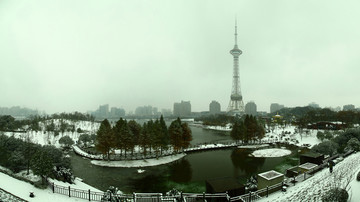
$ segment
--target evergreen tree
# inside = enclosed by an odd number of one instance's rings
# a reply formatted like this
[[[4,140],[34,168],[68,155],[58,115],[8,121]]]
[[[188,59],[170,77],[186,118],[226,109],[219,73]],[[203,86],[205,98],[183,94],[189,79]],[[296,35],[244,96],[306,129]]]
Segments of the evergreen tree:
[[[97,132],[96,144],[95,146],[96,150],[107,156],[108,160],[110,159],[110,152],[112,148],[113,146],[114,148],[114,138],[115,140],[111,126],[108,120],[106,118],[101,124],[99,129]]]
[[[192,139],[192,132],[187,123],[183,123],[181,124],[182,132],[182,148],[185,149],[183,148],[188,148],[190,145],[190,143]]]
[[[151,130],[152,144],[154,149],[156,153],[157,156],[160,152],[161,147],[162,143],[162,137],[163,139],[161,132],[162,132],[160,123],[158,119],[153,123]]]
[[[126,125],[126,121],[121,118],[116,122],[116,123],[112,130],[113,130],[114,140],[114,144],[113,146],[121,151],[121,154],[124,149],[125,151],[126,143],[125,145],[125,140],[126,138],[124,133],[123,132],[125,123]]]
[[[133,135],[131,131],[128,126],[127,122],[125,121],[121,128],[120,132],[121,134],[122,139],[125,152],[125,156],[126,158],[127,151],[133,151],[135,144],[133,142]]]
[[[146,155],[147,151],[147,147],[151,146],[150,145],[150,139],[148,130],[150,129],[148,129],[148,125],[149,124],[145,123],[143,124],[143,128],[140,135],[139,140],[139,144],[143,149],[143,154]]]
[[[247,143],[248,142],[247,129],[243,121],[240,121],[239,126],[239,132],[240,140]]]
[[[247,143],[248,142],[247,129],[245,125],[243,120],[235,120],[234,124],[233,125],[232,130],[230,134],[233,139],[237,141],[242,141]]]
[[[168,130],[166,124],[162,115],[161,115],[159,123],[160,125],[160,135],[161,143],[160,141],[161,151],[161,155],[163,150],[167,150],[168,148],[169,142],[169,138],[170,140]]]
[[[128,122],[129,131],[130,129],[132,136],[133,134],[132,141],[134,143],[132,143],[135,147],[135,145],[139,145],[140,143],[139,141],[142,128],[141,129],[141,125],[136,122],[137,121],[132,120]],[[133,150],[132,151],[133,153]]]
[[[238,142],[240,140],[241,140],[240,126],[240,122],[242,121],[236,120],[235,121],[233,124],[232,129],[230,133],[230,135],[232,138],[233,139]]]
[[[32,162],[31,166],[33,173],[42,177],[42,183],[45,184],[46,180],[47,177],[52,173],[54,166],[52,163],[52,160],[50,156],[46,152],[46,151],[41,149],[35,154],[33,159]]]
[[[170,125],[169,127],[170,143],[173,147],[174,151],[178,152],[182,147],[182,131],[181,122],[179,118],[178,119],[173,121]]]

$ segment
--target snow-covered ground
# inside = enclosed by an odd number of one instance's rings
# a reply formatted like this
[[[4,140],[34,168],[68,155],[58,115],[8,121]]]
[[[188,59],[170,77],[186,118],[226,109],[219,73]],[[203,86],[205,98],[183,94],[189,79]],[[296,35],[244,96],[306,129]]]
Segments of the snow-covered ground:
[[[273,148],[271,149],[263,149],[254,151],[251,155],[255,157],[279,157],[286,156],[291,154],[291,151],[287,149],[283,149]]]
[[[103,159],[102,155],[96,155],[90,154],[86,152],[81,149],[76,145],[73,145],[72,147],[75,153],[79,154],[78,155],[92,159],[99,159],[99,160]]]
[[[204,130],[205,129],[220,131],[230,131],[232,130],[231,125],[232,124],[228,124],[225,126],[203,126]]]
[[[29,170],[29,174],[27,174],[27,170],[20,171],[19,173],[13,173],[10,169],[0,166],[0,170],[5,173],[11,174],[19,177],[25,178],[33,182],[37,182],[37,181],[41,180],[41,177],[37,175],[34,175],[32,171],[33,170]]]
[[[21,198],[31,202],[46,202],[50,201],[52,202],[75,201],[87,201],[87,200],[70,197],[52,192],[51,188],[43,189],[45,190],[36,188],[32,185],[23,181],[13,178],[5,174],[0,172],[0,187],[5,190]],[[57,185],[65,186],[69,186],[72,188],[86,190],[90,189],[91,191],[100,192],[101,191],[86,184],[78,180],[75,180],[75,184],[70,184],[61,182],[56,180],[53,182]],[[30,192],[33,192],[35,196],[34,198],[29,197]],[[1,197],[0,200],[1,202]]]
[[[138,167],[136,168],[144,167],[155,166],[163,164],[166,164],[180,159],[184,157],[186,155],[184,154],[178,154],[176,155],[167,156],[163,157],[159,157],[157,160],[156,158],[152,159],[139,160],[117,161],[110,161],[96,160],[92,160],[91,163],[95,165],[109,167]]]
[[[268,144],[262,144],[258,145],[248,145],[238,146],[238,148],[243,149],[256,149],[264,147],[268,147],[270,145]]]
[[[272,130],[268,129],[271,131],[268,133],[266,133],[264,138],[263,139],[264,141],[269,140],[275,140],[283,142],[285,142],[299,146],[301,146],[308,145],[310,148],[315,145],[321,143],[321,139],[320,141],[316,136],[318,131],[325,132],[322,130],[305,130],[301,133],[297,132],[295,126],[288,126],[284,128],[278,127],[276,127]]]
[[[286,192],[279,191],[268,196],[268,198],[265,197],[258,201],[262,202],[269,201],[267,202],[284,201],[290,202],[292,201],[296,202],[301,201],[321,201],[321,196],[335,186],[343,188],[346,184],[350,182],[349,186],[347,188],[349,189],[350,201],[355,202],[360,201],[360,182],[355,179],[357,174],[360,170],[360,152],[349,156],[334,166],[333,173],[329,173],[329,169],[324,169],[305,181],[299,182],[294,186],[289,187]]]
[[[25,140],[28,138],[32,141],[30,142],[36,143],[42,145],[53,145],[57,147],[61,147],[58,141],[61,137],[65,136],[69,136],[71,138],[76,142],[81,134],[85,133],[88,134],[95,134],[100,126],[100,123],[87,121],[78,121],[62,120],[64,122],[70,125],[74,125],[75,126],[75,130],[74,132],[68,131],[63,132],[65,133],[59,132],[59,136],[58,134],[56,137],[54,132],[45,132],[45,124],[49,124],[53,121],[56,128],[60,127],[61,120],[60,119],[56,119],[54,120],[48,120],[43,123],[42,122],[39,124],[42,131],[29,131],[25,133],[17,132],[5,132],[4,134],[8,136],[10,136],[14,135],[15,138],[19,138],[20,139]],[[84,132],[82,133],[78,133],[77,130],[79,128]]]

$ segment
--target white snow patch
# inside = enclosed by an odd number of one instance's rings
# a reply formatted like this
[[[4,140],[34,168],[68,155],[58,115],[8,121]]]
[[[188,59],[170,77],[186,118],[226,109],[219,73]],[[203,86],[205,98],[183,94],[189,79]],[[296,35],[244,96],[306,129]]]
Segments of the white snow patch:
[[[52,193],[52,190],[50,188],[44,189],[45,190],[36,188],[32,185],[23,181],[19,180],[0,172],[0,187],[5,190],[9,192],[30,202],[34,201],[38,202],[49,201],[53,202],[74,201],[88,201],[88,200],[71,197],[55,193]],[[58,181],[54,181],[56,185],[69,186],[72,188],[79,189],[95,191],[101,192],[101,191],[92,187],[81,182],[74,182],[77,184],[69,184]],[[30,192],[33,192],[35,195],[34,199],[29,197]]]
[[[142,169],[138,169],[137,171],[138,173],[142,173],[146,171]]]
[[[231,131],[232,129],[232,124],[228,124],[225,126],[203,126],[204,130],[205,129],[220,131]]]
[[[238,146],[238,148],[249,149],[255,149],[264,147],[268,147],[270,145],[268,144],[263,144],[259,145],[248,145]]]
[[[280,149],[274,148],[272,149],[267,149],[257,150],[252,153],[253,156],[256,157],[280,157],[288,155],[292,154],[291,153],[291,151],[286,149]]]
[[[137,168],[144,167],[155,166],[163,164],[166,164],[180,159],[184,157],[187,154],[178,154],[176,155],[167,156],[163,157],[159,157],[158,159],[154,159],[134,160],[114,161],[93,160],[91,162],[92,164],[100,166],[111,167],[128,167],[126,168],[133,167],[139,167]]]

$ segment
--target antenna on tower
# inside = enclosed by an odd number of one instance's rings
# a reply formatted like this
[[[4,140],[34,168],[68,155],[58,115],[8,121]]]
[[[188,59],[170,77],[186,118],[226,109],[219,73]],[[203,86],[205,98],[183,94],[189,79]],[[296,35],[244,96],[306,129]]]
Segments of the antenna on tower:
[[[237,46],[237,18],[235,15],[235,46]]]

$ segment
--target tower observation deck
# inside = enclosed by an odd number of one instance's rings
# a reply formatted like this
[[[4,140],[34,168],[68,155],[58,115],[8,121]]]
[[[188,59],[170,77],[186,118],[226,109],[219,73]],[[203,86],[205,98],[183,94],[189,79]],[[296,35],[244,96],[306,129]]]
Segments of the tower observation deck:
[[[237,24],[235,21],[235,43],[234,47],[230,52],[233,56],[233,74],[232,91],[228,108],[227,109],[228,113],[237,114],[244,114],[245,110],[241,92],[240,87],[239,66],[239,57],[242,53],[242,51],[238,48],[237,41]]]

